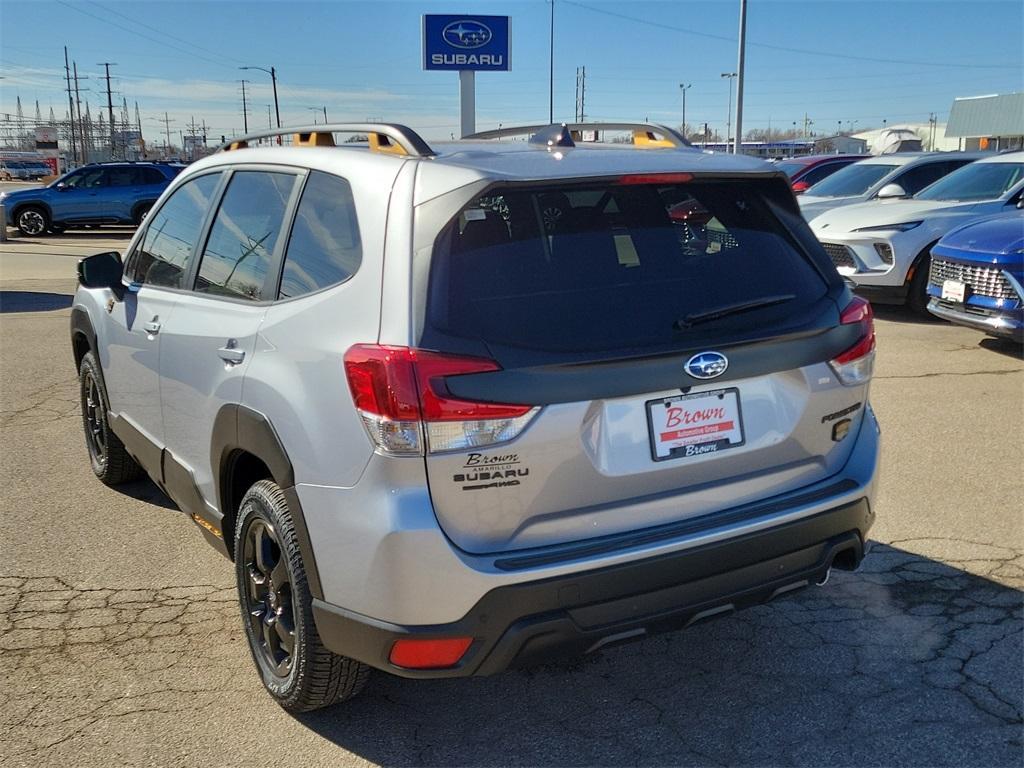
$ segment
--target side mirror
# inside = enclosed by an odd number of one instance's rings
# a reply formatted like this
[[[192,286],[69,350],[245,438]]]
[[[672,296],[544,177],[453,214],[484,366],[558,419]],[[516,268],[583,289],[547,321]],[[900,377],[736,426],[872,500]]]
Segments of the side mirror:
[[[58,182],[55,186],[56,190],[63,192],[68,190],[71,188],[64,182]]]
[[[799,181],[792,184],[793,193],[798,195],[801,194],[811,187],[811,185],[805,181]]]
[[[902,186],[896,183],[889,183],[881,188],[877,194],[877,199],[890,199],[908,197],[907,193]]]
[[[82,259],[78,262],[78,278],[79,284],[86,288],[107,288],[113,291],[119,301],[123,296],[124,286],[122,282],[123,266],[119,252],[111,251],[98,254]]]

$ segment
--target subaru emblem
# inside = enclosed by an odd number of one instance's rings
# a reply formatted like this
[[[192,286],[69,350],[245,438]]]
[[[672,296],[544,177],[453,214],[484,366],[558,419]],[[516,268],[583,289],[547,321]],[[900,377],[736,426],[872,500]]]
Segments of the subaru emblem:
[[[700,379],[710,379],[718,376],[725,372],[728,367],[728,360],[723,354],[712,351],[706,351],[693,356],[685,363],[685,370],[690,376]]]
[[[464,19],[450,23],[442,30],[442,36],[446,43],[456,48],[469,49],[481,48],[492,40],[492,32],[487,26],[477,21]]]

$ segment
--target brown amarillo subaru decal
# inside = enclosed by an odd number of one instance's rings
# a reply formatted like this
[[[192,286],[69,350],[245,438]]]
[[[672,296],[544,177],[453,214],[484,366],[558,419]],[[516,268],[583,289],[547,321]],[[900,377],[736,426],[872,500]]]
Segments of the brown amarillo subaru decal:
[[[515,486],[521,485],[520,479],[529,475],[529,469],[521,465],[519,454],[487,455],[479,453],[469,453],[463,467],[464,472],[452,475],[454,482],[463,484],[461,490],[466,491]]]

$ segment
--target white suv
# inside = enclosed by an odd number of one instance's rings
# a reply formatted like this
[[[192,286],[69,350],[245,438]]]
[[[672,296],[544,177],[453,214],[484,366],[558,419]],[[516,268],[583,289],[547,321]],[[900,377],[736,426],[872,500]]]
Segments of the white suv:
[[[82,260],[71,325],[89,456],[97,477],[111,485],[147,472],[235,565],[242,616],[255,663],[269,692],[291,712],[324,706],[356,694],[371,667],[410,678],[486,675],[562,651],[585,652],[761,602],[860,563],[871,524],[879,436],[868,398],[875,342],[870,305],[853,297],[804,223],[784,175],[757,160],[694,151],[669,128],[633,126],[634,145],[575,145],[572,132],[595,126],[541,127],[529,142],[489,141],[494,134],[432,147],[402,125],[370,124],[298,128],[290,146],[259,145],[272,133],[246,137],[186,169],[159,200],[121,259],[113,252]],[[366,139],[334,145],[343,132]]]
[[[1020,205],[1024,188],[1024,152],[1010,152],[977,160],[946,175],[909,200],[878,200],[830,210],[814,218],[810,225],[841,274],[857,283],[857,292],[877,303],[906,303],[921,313],[927,313],[930,251],[942,236],[956,226],[977,217],[1011,210]]]

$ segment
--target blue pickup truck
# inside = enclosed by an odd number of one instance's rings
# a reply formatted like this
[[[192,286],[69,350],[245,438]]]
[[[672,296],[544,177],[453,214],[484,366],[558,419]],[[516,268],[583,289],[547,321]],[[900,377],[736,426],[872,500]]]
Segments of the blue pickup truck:
[[[49,231],[59,233],[69,226],[85,224],[138,224],[173,178],[183,169],[184,165],[155,162],[124,162],[118,163],[90,164],[71,171],[47,186],[21,190],[0,194],[0,202],[6,210],[6,224],[16,226],[25,236],[39,236]]]
[[[950,231],[932,248],[930,277],[927,289],[930,297],[928,309],[932,314],[954,323],[974,328],[993,336],[1008,338],[1024,345],[1024,211],[1017,210],[1010,213],[975,220]]]

